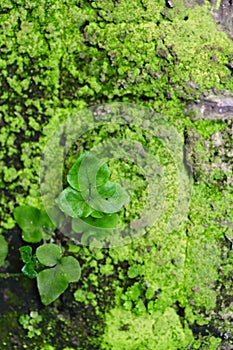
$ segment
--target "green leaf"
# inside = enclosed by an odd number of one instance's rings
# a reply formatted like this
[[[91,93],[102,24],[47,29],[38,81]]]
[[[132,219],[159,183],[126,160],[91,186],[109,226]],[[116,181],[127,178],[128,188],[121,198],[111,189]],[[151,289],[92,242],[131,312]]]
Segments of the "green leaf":
[[[21,257],[22,260],[25,264],[22,269],[23,274],[30,278],[34,278],[37,276],[37,272],[35,270],[36,261],[33,260],[35,260],[33,256],[32,255],[32,250],[31,246],[24,246],[19,248],[20,253]]]
[[[42,301],[44,305],[47,305],[51,303],[56,299],[65,291],[68,286],[69,283],[63,269],[61,269],[59,264],[54,267],[47,269],[44,270],[40,272],[39,273],[37,277],[37,284],[40,296]]]
[[[106,214],[101,218],[94,218],[90,216],[87,218],[83,218],[81,219],[77,218],[72,220],[72,228],[75,232],[80,233],[87,231],[93,230],[103,231],[107,229],[117,228],[116,227],[118,226],[120,219],[119,221],[119,216],[116,214]]]
[[[102,218],[104,215],[105,214],[99,211],[95,211],[95,209],[91,214],[92,217],[97,218]]]
[[[107,166],[104,162],[100,160],[88,153],[82,161],[78,170],[78,179],[79,189],[83,197],[88,201],[93,197],[94,192],[94,196],[98,188],[103,186],[107,181],[110,175],[110,172]]]
[[[67,279],[69,283],[72,282],[76,282],[80,279],[81,275],[81,268],[79,263],[74,257],[70,256],[66,257],[63,257],[60,263],[60,268],[62,268]]]
[[[119,211],[126,203],[128,199],[128,195],[126,191],[124,190],[120,184],[112,182],[113,183],[109,182],[104,186],[97,189],[93,188],[91,192],[91,194],[89,198],[89,204],[96,210],[100,211],[104,213],[114,213]]]
[[[42,238],[46,240],[50,239],[51,236],[53,232],[56,227],[55,226],[52,222],[47,214],[44,210],[40,210],[40,213],[38,225],[40,226],[42,233]]]
[[[32,247],[30,246],[23,246],[19,248],[20,253],[22,261],[25,263],[27,263],[31,262],[32,258]]]
[[[107,164],[102,161],[98,160],[99,162],[99,169],[97,173],[96,180],[96,187],[100,187],[104,185],[108,180],[110,175],[110,171],[107,165]]]
[[[0,235],[0,265],[1,267],[4,263],[4,261],[7,255],[8,251],[8,245],[4,237]]]
[[[112,182],[108,181],[107,183],[99,188],[98,187],[98,192],[100,196],[106,199],[106,198],[110,198],[116,193],[117,187],[115,182]]]
[[[78,183],[78,188],[81,192],[82,196],[89,205],[96,210],[106,213],[111,213],[119,211],[126,202],[128,198],[126,191],[119,184],[112,182],[107,182],[110,174],[109,170],[107,166],[103,161],[99,160],[95,157],[88,153],[86,156],[83,156],[82,161],[77,169],[71,173],[75,179],[71,182],[69,177],[69,183],[73,185]]]
[[[34,268],[35,267],[33,262],[31,261],[32,262],[27,262],[23,267],[21,271],[28,277],[32,279],[33,278],[37,277],[37,273]]]
[[[14,209],[14,217],[17,223],[20,227],[23,230],[27,231],[33,229],[33,227],[37,227],[37,222],[39,221],[40,211],[39,209],[29,206],[20,206]]]
[[[116,189],[112,196],[109,199],[104,202],[104,206],[106,206],[102,208],[104,213],[113,213],[119,211],[126,203],[128,199],[128,195],[127,193],[120,184],[116,183],[115,182]]]
[[[89,153],[90,152],[86,152],[79,157],[74,164],[68,174],[67,180],[71,187],[72,187],[78,191],[80,191],[80,184],[84,188],[89,188],[89,185],[87,185],[87,181],[88,183],[92,182],[96,187],[103,186],[107,181],[110,175],[110,171],[108,167],[105,163]],[[94,182],[88,180],[94,177]],[[80,167],[82,167],[82,171],[80,175]]]
[[[42,238],[49,239],[55,227],[48,216],[45,211],[36,208],[31,206],[20,206],[14,209],[14,217],[17,223],[22,230],[22,235],[23,239],[27,242],[35,243],[39,242]]]
[[[51,267],[57,264],[62,257],[62,251],[60,246],[53,244],[45,244],[37,248],[36,253],[36,255],[38,259],[43,265]]]
[[[87,224],[84,220],[84,218],[80,219],[79,218],[76,218],[72,219],[72,230],[77,233],[81,233],[88,230],[89,228],[90,230],[90,225]]]
[[[31,228],[31,230],[27,231],[22,230],[22,238],[25,242],[32,243],[36,243],[41,241],[42,237],[42,232],[40,228]]]
[[[82,217],[86,217],[91,214],[93,210],[85,201],[82,196],[80,192],[78,192],[70,187],[68,187],[62,192],[61,193],[56,201],[61,210],[68,215],[74,218]]]
[[[97,228],[107,229],[112,228],[116,228],[119,222],[119,216],[116,214],[107,214],[109,215],[105,215],[101,218],[93,218],[90,216],[86,218],[83,219],[84,222],[93,227],[93,226]]]
[[[81,163],[86,157],[86,153],[84,153],[77,159],[72,167],[69,172],[67,176],[67,180],[70,186],[75,189],[75,190],[80,191],[78,179],[78,176]]]

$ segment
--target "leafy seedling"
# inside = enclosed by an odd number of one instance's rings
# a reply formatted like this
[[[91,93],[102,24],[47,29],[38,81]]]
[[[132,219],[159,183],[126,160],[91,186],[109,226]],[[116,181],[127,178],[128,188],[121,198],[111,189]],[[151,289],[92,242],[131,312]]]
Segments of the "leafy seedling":
[[[119,217],[116,213],[123,207],[128,199],[126,191],[117,183],[109,181],[110,171],[106,163],[87,152],[78,158],[70,170],[67,176],[67,180],[69,185],[59,196],[56,201],[60,209],[66,214],[72,218],[72,230],[77,233],[82,233],[81,243],[86,244],[91,237],[97,240],[104,239],[112,233],[113,229],[117,227],[120,221]]]
[[[27,336],[30,338],[41,335],[41,329],[39,328],[37,328],[39,323],[42,321],[42,316],[36,311],[31,311],[29,315],[21,315],[19,318],[19,322],[23,327],[24,329],[28,331]]]
[[[72,256],[64,257],[63,256],[62,248],[54,244],[45,244],[37,248],[36,255],[40,263],[48,267],[38,273],[37,278],[37,284],[41,299],[44,304],[47,305],[51,303],[56,299],[67,289],[68,285],[72,282],[76,282],[80,279],[81,275],[81,270],[79,262]]]
[[[120,184],[114,182],[108,181],[110,175],[110,171],[107,164],[90,154],[90,152],[86,152],[78,158],[67,175],[67,180],[70,186],[63,191],[59,196],[56,201],[60,209],[69,216],[76,218],[85,218],[91,216],[98,218],[101,218],[105,212],[105,214],[115,213],[121,209],[128,199],[126,191],[122,188]]]
[[[20,206],[14,209],[14,217],[17,223],[22,230],[22,237],[24,241],[32,243],[36,243],[41,241],[43,239],[48,240],[51,236],[55,228],[55,226],[52,222],[48,216],[45,211],[36,208],[31,206]]]
[[[0,237],[0,265],[1,267],[4,263],[6,257],[8,253],[8,245],[5,239],[1,234]]]

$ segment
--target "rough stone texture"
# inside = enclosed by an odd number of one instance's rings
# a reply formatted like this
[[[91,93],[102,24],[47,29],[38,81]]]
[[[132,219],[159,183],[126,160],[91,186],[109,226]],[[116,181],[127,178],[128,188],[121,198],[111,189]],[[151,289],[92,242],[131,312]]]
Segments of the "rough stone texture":
[[[213,120],[211,119],[219,120],[217,119],[226,120],[233,119],[233,95],[230,91],[224,90],[220,92],[214,90],[210,93],[205,93],[196,101],[187,108],[188,115],[192,110],[195,115],[192,119],[193,121],[202,119],[203,120]]]
[[[213,5],[213,15],[215,20],[217,24],[220,24],[221,29],[223,29],[233,40],[233,4],[232,0],[221,0],[221,2],[218,9],[216,6],[217,1],[215,0],[211,0],[211,4]]]

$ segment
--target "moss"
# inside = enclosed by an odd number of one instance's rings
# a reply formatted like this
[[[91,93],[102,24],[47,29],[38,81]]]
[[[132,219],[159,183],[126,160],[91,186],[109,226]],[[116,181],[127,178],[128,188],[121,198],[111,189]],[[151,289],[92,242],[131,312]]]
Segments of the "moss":
[[[164,313],[156,312],[151,315],[145,314],[141,316],[136,316],[127,311],[116,308],[106,315],[106,330],[101,349],[145,349],[143,348],[152,349],[185,349],[189,345],[192,338],[191,333],[187,328],[183,329],[178,316],[173,308],[168,308]],[[115,339],[117,339],[117,343],[116,345]]]
[[[77,1],[69,0],[63,3],[57,0],[36,2],[20,0],[16,3],[6,0],[3,4],[1,39],[3,43],[0,65],[2,69],[1,82],[2,87],[0,112],[1,116],[1,149],[0,162],[2,175],[1,184],[5,194],[1,199],[1,233],[11,229],[15,224],[12,213],[15,206],[25,204],[42,207],[39,186],[39,165],[44,146],[59,124],[72,113],[99,103],[115,101],[132,102],[147,106],[158,113],[159,118],[166,118],[182,135],[185,128],[195,130],[198,142],[189,148],[194,170],[193,196],[189,214],[180,227],[168,234],[165,228],[173,209],[177,193],[178,181],[174,180],[175,166],[172,157],[157,140],[137,129],[103,128],[84,136],[81,150],[90,148],[112,134],[139,141],[155,153],[166,171],[164,178],[168,190],[164,210],[156,225],[146,235],[126,246],[106,250],[69,245],[70,252],[82,260],[83,281],[64,297],[73,308],[73,292],[77,301],[76,310],[80,321],[74,326],[75,317],[70,317],[58,302],[54,307],[55,313],[48,314],[40,338],[23,345],[33,348],[53,349],[53,340],[62,338],[63,347],[67,345],[67,333],[72,339],[71,347],[82,349],[89,346],[106,349],[145,348],[157,349],[207,348],[214,349],[221,342],[217,330],[219,324],[227,331],[228,323],[223,319],[211,320],[219,303],[229,301],[232,287],[231,274],[232,256],[222,257],[223,251],[231,240],[230,227],[223,223],[225,219],[232,217],[231,179],[219,162],[222,156],[219,148],[218,161],[215,157],[214,133],[221,132],[226,140],[230,139],[222,122],[202,121],[192,122],[188,116],[184,116],[184,107],[198,98],[202,92],[215,88],[232,90],[232,75],[229,66],[233,45],[225,33],[217,30],[211,15],[209,1],[202,6],[194,5],[188,7],[185,1],[178,0],[173,8],[167,8],[164,1]],[[127,214],[129,219],[139,214],[147,197],[146,187],[141,170],[130,163],[123,167],[113,159],[110,163],[115,178],[129,174],[128,179],[132,180],[134,175],[134,195],[130,210]],[[6,330],[12,327],[17,329],[16,316],[10,315],[2,329],[5,348],[16,347]],[[214,331],[205,337],[194,331],[194,324],[201,326],[215,325]],[[106,326],[97,327],[95,320],[97,315],[102,320],[106,317]],[[78,314],[80,306],[85,316],[85,320]],[[59,313],[65,315],[62,322],[57,319]],[[5,295],[13,301],[14,297],[10,292]],[[230,301],[227,309],[224,315],[231,310]],[[91,329],[87,336],[85,328]],[[229,165],[229,156],[224,162]],[[80,340],[84,339],[85,343],[80,345]],[[226,150],[233,146],[230,142]],[[56,307],[61,308],[56,314]]]
[[[72,3],[60,5],[55,1],[48,6],[41,2],[34,9],[29,1],[25,9],[22,5],[15,11],[10,2],[4,5],[8,9],[4,15],[3,26],[7,32],[6,52],[1,61],[6,71],[10,71],[10,76],[2,83],[9,86],[11,93],[8,98],[11,107],[9,113],[2,107],[5,122],[10,123],[12,132],[17,134],[21,129],[31,150],[34,143],[27,140],[36,136],[36,132],[41,132],[42,114],[51,120],[49,129],[57,119],[58,107],[84,106],[82,99],[97,102],[104,99],[121,99],[130,95],[132,100],[137,101],[142,97],[149,96],[148,105],[152,105],[158,110],[175,119],[181,110],[177,96],[195,96],[208,88],[222,86],[230,89],[231,79],[221,84],[221,79],[228,76],[226,49],[231,51],[231,43],[223,33],[217,32],[207,6],[197,6],[191,9],[185,9],[182,2],[169,11],[164,12],[166,20],[162,20],[164,6],[163,2],[157,3],[146,1],[142,4],[135,1],[127,2],[127,8],[133,7],[133,11],[124,11],[126,4],[120,2],[117,6],[114,2],[102,3],[97,2],[90,4],[80,2],[79,8]],[[35,177],[38,167],[35,163],[35,154],[41,154],[41,149],[36,141],[34,149],[28,155],[26,150],[22,148],[23,157],[22,166],[32,168],[26,185],[23,173],[14,183],[15,189],[19,183],[26,189]],[[8,156],[17,155],[17,150],[12,147],[16,137],[11,133],[5,146]],[[190,81],[199,86],[198,91],[188,85]],[[38,196],[38,193],[32,192],[31,197]],[[88,73],[91,68],[92,74],[91,80]],[[58,101],[58,89],[60,83],[60,95]],[[166,103],[166,95],[172,96]],[[18,136],[22,144],[23,134]],[[18,117],[14,118],[14,107]],[[84,24],[84,29],[77,31]],[[4,215],[5,220],[11,220]],[[20,17],[21,24],[17,23]],[[124,17],[127,12],[129,17]],[[140,17],[140,23],[136,24]],[[62,36],[67,40],[61,40]],[[187,16],[188,20],[183,21]],[[162,32],[165,40],[161,36]],[[35,203],[35,199],[30,200]]]

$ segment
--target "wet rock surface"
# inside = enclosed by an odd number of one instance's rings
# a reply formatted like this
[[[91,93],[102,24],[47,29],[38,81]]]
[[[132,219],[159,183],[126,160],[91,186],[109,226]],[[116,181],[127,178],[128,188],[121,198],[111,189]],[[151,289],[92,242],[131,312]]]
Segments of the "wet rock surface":
[[[233,39],[233,4],[232,0],[222,0],[219,5],[218,5],[216,0],[212,0],[210,1],[213,8],[213,16],[216,23],[220,25],[220,28],[226,32],[231,39]]]
[[[198,120],[226,120],[233,119],[233,93],[229,91],[225,90],[220,92],[213,90],[213,91],[202,94],[198,100],[187,108],[186,112],[188,115],[191,111],[193,115],[191,118],[193,121]]]
[[[218,171],[220,176],[217,182],[221,188],[228,186],[233,187],[233,111],[233,94],[228,91],[224,91],[219,93],[214,92],[205,94],[195,103],[189,106],[187,112],[194,124],[203,121],[208,127],[213,126],[213,132],[208,135],[208,137],[203,138],[195,128],[186,128],[185,133],[186,146],[189,156],[189,160],[193,169],[194,177],[197,182],[202,179],[212,184],[214,180],[212,175]],[[219,125],[219,130],[214,131],[214,126]],[[205,124],[203,124],[203,130],[205,130]],[[198,144],[202,146],[197,149]]]

